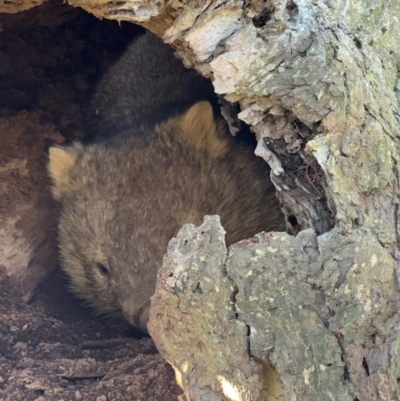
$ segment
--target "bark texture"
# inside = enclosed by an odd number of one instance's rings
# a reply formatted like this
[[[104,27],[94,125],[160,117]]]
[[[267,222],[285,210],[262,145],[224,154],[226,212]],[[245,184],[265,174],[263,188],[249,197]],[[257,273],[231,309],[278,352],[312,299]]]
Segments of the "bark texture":
[[[157,292],[153,299],[150,332],[163,356],[180,371],[187,398],[195,400],[212,399],[254,400],[355,400],[397,400],[398,354],[398,288],[393,276],[393,261],[373,236],[356,230],[349,234],[337,228],[317,237],[312,229],[304,230],[294,237],[284,233],[261,233],[252,239],[240,242],[227,250],[224,244],[224,232],[217,217],[206,217],[203,225],[197,228],[188,224],[170,244],[157,285]]]
[[[175,366],[182,376],[186,397],[193,400],[357,400],[396,400],[400,399],[399,318],[399,292],[400,252],[397,247],[399,231],[398,202],[399,158],[398,154],[400,85],[399,81],[400,39],[397,17],[400,13],[400,4],[397,0],[355,1],[306,0],[228,1],[130,1],[114,3],[96,0],[69,0],[70,5],[79,6],[99,17],[136,22],[155,32],[176,48],[184,63],[212,79],[216,92],[241,105],[240,118],[252,126],[259,140],[257,151],[272,167],[272,176],[294,237],[286,234],[263,234],[225,250],[223,240],[223,230],[215,219],[206,219],[201,229],[186,226],[170,245],[153,302],[151,332],[163,356]]]

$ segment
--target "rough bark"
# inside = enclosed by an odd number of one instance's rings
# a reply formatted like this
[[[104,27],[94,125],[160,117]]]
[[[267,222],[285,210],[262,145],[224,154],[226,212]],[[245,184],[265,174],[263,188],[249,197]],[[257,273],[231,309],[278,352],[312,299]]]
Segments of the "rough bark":
[[[399,292],[394,279],[393,261],[373,235],[358,230],[348,233],[337,228],[317,237],[312,229],[304,230],[294,237],[284,233],[262,233],[250,240],[243,241],[226,249],[224,242],[224,232],[217,218],[206,217],[203,225],[197,228],[191,225],[184,226],[176,240],[171,241],[157,285],[157,292],[152,301],[151,334],[163,356],[179,370],[188,400],[223,399],[222,394],[228,399],[241,400],[355,400],[397,400],[398,357],[397,353]]]
[[[400,5],[396,0],[359,1],[301,0],[242,1],[136,1],[112,3],[95,0],[69,0],[70,4],[81,7],[100,17],[137,22],[161,36],[176,49],[185,63],[213,80],[216,92],[241,105],[240,118],[252,126],[259,140],[257,152],[272,166],[272,178],[295,237],[284,234],[259,235],[253,240],[224,249],[221,228],[216,221],[208,219],[200,231],[187,226],[170,246],[153,301],[151,330],[161,352],[180,371],[188,399],[229,399],[342,400],[399,400],[399,303],[398,196],[399,160],[398,153],[400,84],[398,78],[400,39],[397,21]],[[184,236],[194,240],[190,250],[183,240]]]

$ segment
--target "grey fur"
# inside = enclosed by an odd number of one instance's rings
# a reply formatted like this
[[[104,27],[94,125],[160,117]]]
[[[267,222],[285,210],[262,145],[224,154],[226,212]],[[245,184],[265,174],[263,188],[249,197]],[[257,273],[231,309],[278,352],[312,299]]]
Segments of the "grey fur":
[[[184,69],[169,49],[151,34],[145,34],[132,45],[99,85],[93,107],[99,111],[94,125],[108,127],[99,133],[105,137],[88,145],[76,144],[65,149],[66,164],[56,155],[50,162],[49,168],[54,184],[53,192],[62,205],[59,227],[59,239],[62,267],[69,274],[73,289],[99,312],[115,315],[122,312],[129,322],[145,330],[146,324],[148,300],[154,291],[156,275],[169,241],[185,223],[200,224],[205,214],[219,214],[227,233],[226,242],[231,244],[263,230],[284,230],[283,218],[269,178],[269,169],[265,162],[254,156],[253,149],[225,133],[222,124],[217,122],[215,133],[206,134],[210,140],[207,146],[190,132],[185,132],[182,113],[199,100],[208,99],[214,101],[210,86],[193,71]],[[201,121],[194,128],[208,126]],[[63,167],[60,174],[57,170],[58,161]],[[154,82],[152,72],[158,68]]]

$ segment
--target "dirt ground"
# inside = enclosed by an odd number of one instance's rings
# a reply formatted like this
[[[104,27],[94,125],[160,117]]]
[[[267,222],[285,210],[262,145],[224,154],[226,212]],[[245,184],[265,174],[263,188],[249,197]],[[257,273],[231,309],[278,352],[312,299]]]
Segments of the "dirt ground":
[[[181,391],[174,382],[174,376],[171,368],[159,355],[151,339],[147,337],[137,338],[130,328],[121,323],[110,324],[92,317],[83,310],[80,305],[72,300],[63,286],[63,279],[57,271],[42,287],[34,301],[29,306],[18,297],[18,290],[4,274],[0,278],[0,399],[6,401],[63,401],[75,400],[92,401],[130,400],[147,401],[176,400]]]
[[[63,275],[58,269],[40,286],[28,304],[22,300],[20,289],[2,270],[0,265],[0,399],[6,401],[61,401],[80,400],[87,401],[136,400],[173,401],[182,392],[175,383],[172,369],[158,354],[151,339],[140,335],[123,322],[110,322],[94,316],[68,293]],[[82,112],[96,82],[102,74],[118,57],[132,38],[141,31],[133,25],[99,20],[79,9],[75,9],[57,2],[49,2],[26,12],[13,15],[0,14],[0,119],[5,120],[34,114],[37,118],[35,124],[49,124],[68,141],[82,137],[84,124]],[[42,160],[51,142],[38,147],[38,159]],[[11,199],[2,196],[3,206],[10,206]],[[12,131],[1,131],[0,136],[12,135]],[[32,194],[31,189],[24,194],[28,199]],[[27,118],[27,131],[31,124]],[[15,186],[19,176],[15,176]]]

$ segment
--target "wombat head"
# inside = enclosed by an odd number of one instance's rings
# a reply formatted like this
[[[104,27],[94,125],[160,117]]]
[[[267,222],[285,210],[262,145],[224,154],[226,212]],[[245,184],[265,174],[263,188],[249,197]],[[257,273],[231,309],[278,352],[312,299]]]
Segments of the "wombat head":
[[[62,205],[59,223],[59,244],[62,267],[69,276],[72,288],[78,296],[84,299],[98,312],[113,315],[122,314],[133,325],[146,330],[150,298],[154,292],[157,271],[160,267],[168,242],[185,221],[178,193],[172,193],[178,184],[184,186],[195,182],[195,176],[185,172],[185,163],[179,163],[179,153],[175,148],[184,146],[186,153],[208,152],[211,157],[217,157],[226,152],[227,146],[215,121],[210,103],[200,101],[184,114],[152,128],[133,128],[131,133],[109,142],[105,141],[85,146],[78,142],[68,147],[50,147],[48,168],[53,184],[53,195]]]
[[[94,145],[85,148],[80,142],[70,147],[60,148],[50,148],[49,170],[54,183],[53,195],[62,205],[58,229],[61,264],[64,270],[69,276],[72,290],[98,312],[112,316],[118,316],[122,312],[130,323],[145,329],[146,322],[141,322],[141,308],[147,301],[151,293],[150,288],[145,288],[146,280],[142,280],[139,287],[137,283],[139,277],[134,257],[133,212],[131,203],[123,204],[122,200],[127,200],[128,194],[123,177],[118,177],[124,172],[117,172],[115,166],[111,166],[112,162],[105,149]],[[137,303],[130,301],[136,292]]]

